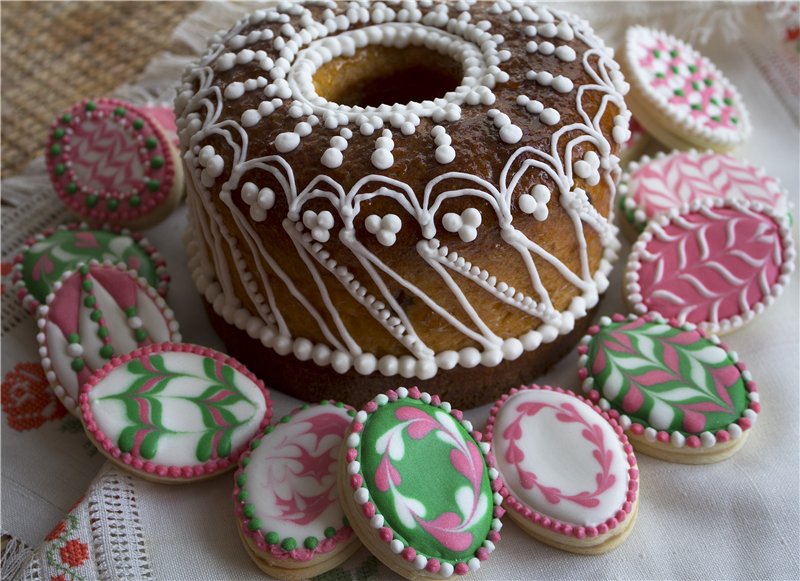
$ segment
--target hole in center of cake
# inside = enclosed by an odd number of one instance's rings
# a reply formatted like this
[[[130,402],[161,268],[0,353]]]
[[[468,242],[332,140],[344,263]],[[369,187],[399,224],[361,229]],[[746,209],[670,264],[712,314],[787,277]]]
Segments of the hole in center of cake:
[[[430,100],[441,98],[458,87],[464,74],[462,64],[448,56],[421,46],[398,48],[379,46],[368,46],[356,51],[352,57],[340,57],[327,62],[314,73],[313,81],[317,94],[329,101],[348,106],[372,107]]]

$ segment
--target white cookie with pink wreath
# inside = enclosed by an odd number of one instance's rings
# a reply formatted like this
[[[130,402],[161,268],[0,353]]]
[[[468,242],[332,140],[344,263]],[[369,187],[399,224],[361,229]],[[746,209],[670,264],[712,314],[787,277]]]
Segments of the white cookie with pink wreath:
[[[692,150],[687,152],[675,151],[668,153],[660,152],[654,157],[644,156],[637,162],[632,162],[622,176],[619,187],[621,215],[623,219],[623,231],[634,239],[654,216],[706,198],[721,198],[761,204],[774,210],[777,215],[788,214],[787,193],[778,180],[766,174],[764,170],[732,156],[709,151],[702,153]]]
[[[600,554],[619,546],[632,531],[637,514],[639,482],[638,467],[632,448],[617,422],[591,402],[564,390],[534,385],[512,390],[497,401],[491,412],[486,431],[494,451],[497,469],[505,483],[502,493],[508,513],[521,528],[538,540],[559,549],[580,554]]]
[[[749,114],[737,89],[710,60],[699,53],[690,45],[664,32],[640,26],[633,26],[627,30],[620,64],[631,87],[626,102],[637,119],[649,133],[668,146],[677,149],[697,148],[729,151],[744,143],[752,132]]]

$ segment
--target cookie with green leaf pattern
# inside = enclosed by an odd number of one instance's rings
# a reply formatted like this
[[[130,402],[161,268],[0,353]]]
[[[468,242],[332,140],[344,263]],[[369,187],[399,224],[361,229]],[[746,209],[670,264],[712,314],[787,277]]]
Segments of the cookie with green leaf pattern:
[[[619,421],[637,451],[669,461],[694,464],[712,463],[727,458],[742,446],[760,411],[759,394],[750,374],[734,352],[728,349],[716,336],[707,335],[691,324],[679,324],[655,314],[640,317],[617,315],[601,318],[598,325],[591,327],[579,346],[580,375],[584,391]]]
[[[272,410],[268,391],[260,380],[234,359],[208,348],[187,344],[162,343],[147,346],[115,359],[92,376],[81,389],[80,400],[81,418],[88,435],[101,452],[123,468],[151,480],[169,483],[180,483],[209,477],[234,467],[253,437],[260,433],[269,422]]]

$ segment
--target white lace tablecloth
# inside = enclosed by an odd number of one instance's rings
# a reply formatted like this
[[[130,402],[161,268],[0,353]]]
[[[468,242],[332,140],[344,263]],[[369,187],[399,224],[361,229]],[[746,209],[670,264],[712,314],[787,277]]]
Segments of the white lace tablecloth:
[[[3,295],[2,374],[2,531],[9,539],[3,557],[3,578],[46,579],[263,579],[240,545],[232,508],[232,475],[185,486],[157,485],[126,474],[105,463],[85,437],[78,421],[57,406],[38,367],[34,322],[18,308],[7,287]],[[582,578],[664,578],[687,579],[730,578],[800,578],[798,442],[800,438],[800,290],[796,275],[774,308],[745,328],[724,338],[748,365],[762,393],[763,411],[747,444],[735,457],[714,466],[676,465],[640,456],[641,496],[637,525],[626,543],[607,555],[590,557],[567,554],[533,541],[508,521],[497,551],[472,579]],[[789,191],[796,218],[800,202],[800,132],[798,122],[800,75],[791,55],[778,37],[767,39],[753,31],[766,30],[746,21],[738,30],[745,38],[726,45],[717,34],[702,50],[737,84],[752,112],[755,130],[752,140],[737,153],[780,179]],[[221,349],[222,345],[208,325],[200,299],[192,287],[180,238],[186,220],[184,207],[146,234],[167,259],[173,279],[168,301],[175,310],[185,340]],[[61,211],[38,159],[24,175],[3,182],[3,199],[19,206],[3,212],[3,274],[24,237],[60,220]],[[674,28],[688,17],[661,3],[650,11],[628,4],[576,6],[608,34],[617,34],[629,21]],[[226,26],[239,9],[208,5],[175,33],[196,51],[202,47],[203,32]],[[121,88],[120,96],[140,101],[158,92],[159,76],[177,75],[184,61],[166,54],[148,71],[140,84]],[[327,580],[396,578],[390,571],[362,550],[343,566],[321,577]],[[574,352],[538,382],[572,388],[579,386]],[[601,310],[607,313],[622,310],[620,260]],[[286,413],[298,402],[273,391],[276,417]],[[485,424],[489,405],[466,413],[478,428]],[[735,28],[737,14],[716,20],[704,13],[707,20]]]

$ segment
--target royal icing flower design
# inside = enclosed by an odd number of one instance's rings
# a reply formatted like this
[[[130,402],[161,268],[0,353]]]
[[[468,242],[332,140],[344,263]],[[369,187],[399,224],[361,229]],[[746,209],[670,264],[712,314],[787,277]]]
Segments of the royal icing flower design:
[[[330,238],[330,231],[334,224],[334,219],[332,213],[326,210],[319,213],[311,210],[306,210],[303,214],[302,220],[305,227],[311,230],[311,237],[318,242],[323,243],[327,242]]]
[[[388,214],[382,217],[373,214],[367,217],[365,221],[365,226],[368,232],[375,235],[378,241],[385,246],[392,246],[396,241],[396,235],[400,232],[402,225],[401,219],[396,214]]]
[[[250,208],[250,215],[252,219],[259,222],[265,220],[267,215],[267,211],[273,208],[276,199],[274,190],[268,187],[260,188],[253,182],[247,182],[242,186],[241,193],[242,199]]]
[[[451,558],[467,554],[486,535],[479,532],[491,516],[492,499],[485,484],[487,478],[484,460],[475,442],[465,437],[451,416],[439,409],[429,413],[417,405],[403,404],[390,407],[393,424],[374,440],[374,447],[367,453],[376,455],[370,464],[378,463],[369,473],[377,493],[383,496],[375,501],[383,506],[385,515],[392,514],[397,519],[394,525],[416,537],[422,528],[441,548],[429,554],[435,555],[442,550]],[[422,449],[430,459],[440,454],[446,456],[452,470],[454,496],[447,504],[432,503],[412,484],[427,476],[423,474],[411,474],[408,454],[421,453]],[[413,446],[414,442],[421,442],[421,447]]]
[[[707,58],[698,53],[689,45],[663,32],[638,26],[629,29],[627,36],[628,57],[635,67],[636,74],[651,94],[681,120],[687,120],[696,127],[729,135],[750,134],[748,115],[737,91]]]
[[[475,208],[468,208],[459,214],[453,213],[446,213],[442,219],[442,225],[448,232],[457,233],[462,241],[467,242],[473,242],[478,236],[477,230],[482,222],[482,214]]]
[[[521,195],[518,201],[519,207],[524,213],[532,215],[537,221],[543,221],[547,219],[549,213],[547,205],[551,197],[551,192],[547,187],[541,184],[537,184],[531,191],[531,193],[526,193]]]
[[[585,153],[582,159],[575,162],[574,167],[575,175],[585,180],[588,185],[593,186],[597,185],[600,180],[600,175],[599,171],[600,165],[600,158],[596,152],[590,150]]]
[[[221,155],[217,154],[212,145],[206,145],[200,150],[197,158],[199,165],[203,168],[200,174],[202,184],[206,187],[210,187],[214,183],[215,179],[221,175],[224,169],[224,160]]]
[[[352,529],[346,525],[336,486],[337,454],[344,434],[351,421],[352,410],[341,404],[324,402],[319,405],[306,406],[284,418],[277,424],[266,428],[262,437],[253,441],[250,446],[251,450],[243,457],[236,479],[237,513],[243,521],[243,529],[263,551],[268,549],[260,544],[272,545],[273,554],[280,549],[288,553],[290,558],[301,561],[308,560],[321,553],[326,553],[352,536]]]
[[[21,362],[5,375],[0,390],[2,394],[0,404],[7,417],[7,422],[10,427],[18,431],[23,431],[38,428],[48,421],[63,418],[68,412],[49,387],[49,383],[40,364],[31,362]]]

